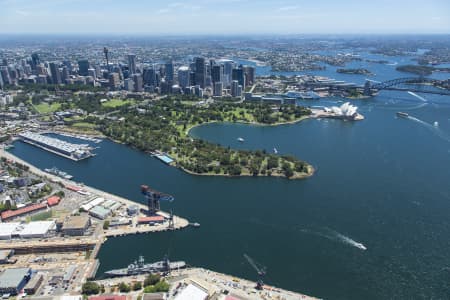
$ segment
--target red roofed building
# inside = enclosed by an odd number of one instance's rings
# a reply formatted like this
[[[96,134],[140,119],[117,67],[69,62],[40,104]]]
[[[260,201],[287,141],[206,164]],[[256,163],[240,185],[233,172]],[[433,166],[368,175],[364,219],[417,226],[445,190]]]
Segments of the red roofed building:
[[[158,223],[163,223],[165,220],[166,219],[162,216],[147,216],[149,217],[144,217],[138,218],[138,223],[141,224]]]
[[[4,221],[20,216],[33,212],[47,208],[47,203],[38,203],[40,204],[35,204],[28,206],[15,210],[8,210],[1,213],[1,217],[2,221]]]
[[[49,206],[53,206],[58,205],[61,200],[62,199],[58,196],[52,196],[47,199],[47,203]]]
[[[102,295],[98,296],[93,296],[89,297],[89,300],[125,300],[130,299],[126,297],[128,296],[120,295]]]
[[[81,191],[83,189],[80,187],[70,185],[66,185],[65,188],[72,191],[77,192]]]

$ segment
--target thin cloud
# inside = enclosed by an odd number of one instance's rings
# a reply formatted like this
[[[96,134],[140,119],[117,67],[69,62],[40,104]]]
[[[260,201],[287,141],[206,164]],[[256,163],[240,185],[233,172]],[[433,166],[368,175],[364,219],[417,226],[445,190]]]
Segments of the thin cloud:
[[[286,6],[278,8],[279,11],[287,11],[296,10],[300,7],[298,6]]]

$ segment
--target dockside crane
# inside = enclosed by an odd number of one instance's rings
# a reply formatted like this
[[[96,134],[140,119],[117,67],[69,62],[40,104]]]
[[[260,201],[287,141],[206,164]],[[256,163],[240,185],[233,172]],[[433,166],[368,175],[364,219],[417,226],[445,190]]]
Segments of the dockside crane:
[[[145,197],[147,201],[148,209],[148,213],[149,215],[153,215],[158,211],[160,210],[160,201],[166,201],[170,202],[174,201],[175,198],[171,195],[160,192],[153,189],[146,185],[141,185],[141,191],[142,193]],[[171,218],[173,218],[172,215],[171,213]]]
[[[262,266],[261,264],[257,264],[253,259],[246,254],[244,254],[245,259],[246,259],[251,266],[256,270],[258,275],[258,279],[256,289],[261,290],[262,290],[264,285],[263,278],[266,274],[266,267]]]

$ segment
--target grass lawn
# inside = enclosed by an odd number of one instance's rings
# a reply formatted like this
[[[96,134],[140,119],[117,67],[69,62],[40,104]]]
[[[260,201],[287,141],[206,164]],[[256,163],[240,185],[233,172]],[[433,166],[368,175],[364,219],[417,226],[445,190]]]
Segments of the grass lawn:
[[[34,105],[35,109],[41,114],[45,114],[54,112],[59,110],[61,106],[61,104],[59,103],[54,103],[50,104],[46,103],[41,103],[37,105]]]
[[[53,212],[52,214],[52,210],[48,210],[50,211],[46,211],[39,213],[35,214],[31,216],[27,217],[27,221],[40,221],[49,220],[47,219],[52,218]]]
[[[96,125],[91,123],[85,122],[75,122],[77,123],[73,123],[71,126],[76,128],[85,129],[94,129]]]
[[[130,99],[125,100],[117,99],[112,99],[108,101],[103,103],[102,104],[103,107],[111,107],[113,108],[122,106],[127,104],[131,104],[135,103],[135,101]]]

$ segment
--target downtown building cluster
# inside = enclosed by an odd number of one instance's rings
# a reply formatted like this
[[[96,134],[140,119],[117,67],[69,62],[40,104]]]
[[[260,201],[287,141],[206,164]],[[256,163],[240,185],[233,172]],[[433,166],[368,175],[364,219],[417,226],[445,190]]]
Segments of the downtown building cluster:
[[[253,85],[255,81],[255,67],[238,65],[234,61],[226,59],[216,60],[212,59],[208,60],[203,57],[195,57],[188,63],[175,63],[171,61],[154,64],[139,62],[135,54],[128,54],[121,60],[111,64],[108,60],[108,49],[104,49],[106,63],[91,62],[87,59],[80,59],[75,62],[70,60],[46,62],[41,60],[38,53],[33,53],[29,59],[23,59],[19,62],[9,63],[4,59],[0,68],[0,89],[7,85],[14,85],[23,83],[34,84],[47,84],[60,85],[64,84],[97,86],[107,88],[112,91],[124,90],[131,92],[146,92],[164,94],[178,94],[195,95],[199,97],[208,96],[220,97],[224,96],[241,97],[246,87]]]

